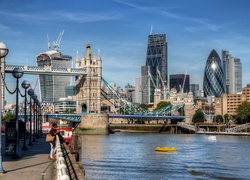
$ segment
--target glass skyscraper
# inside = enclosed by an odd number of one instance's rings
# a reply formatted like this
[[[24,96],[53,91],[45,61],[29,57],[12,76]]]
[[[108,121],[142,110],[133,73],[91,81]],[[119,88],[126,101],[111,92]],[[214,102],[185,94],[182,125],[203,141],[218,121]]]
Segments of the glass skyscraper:
[[[219,97],[225,93],[225,82],[223,69],[222,65],[221,60],[218,54],[215,50],[212,50],[207,60],[204,72],[203,86],[204,94],[205,97],[210,96],[212,96]]]
[[[225,79],[225,92],[228,94],[234,94],[238,93],[242,91],[242,65],[239,58],[235,58],[230,55],[228,50],[222,50],[222,59],[224,71]]]
[[[60,100],[58,99],[64,97],[65,97],[65,87],[70,85],[71,81],[71,77],[69,76],[64,76],[44,75],[39,75],[40,84],[41,102],[52,102]],[[47,52],[41,53],[37,56],[37,66],[41,67],[41,66],[45,68],[46,69],[51,67],[56,68],[71,68],[72,66],[72,57],[67,55],[63,55],[62,53],[57,50],[48,50]]]
[[[150,34],[148,37],[147,53],[146,58],[146,65],[141,67],[141,81],[142,103],[146,104],[153,103],[154,101],[154,95],[155,85],[159,87],[157,88],[162,88],[163,86],[167,86],[168,79],[167,54],[167,49],[166,34]],[[152,77],[150,79],[149,76],[149,72]],[[159,75],[160,72],[161,78]],[[159,73],[156,72],[159,71]],[[153,80],[154,82],[151,81]]]

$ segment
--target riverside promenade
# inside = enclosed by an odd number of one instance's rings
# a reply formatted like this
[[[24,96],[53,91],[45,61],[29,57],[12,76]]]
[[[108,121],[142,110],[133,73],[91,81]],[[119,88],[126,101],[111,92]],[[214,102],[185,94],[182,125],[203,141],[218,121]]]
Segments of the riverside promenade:
[[[5,137],[6,136],[2,135],[2,159],[3,169],[4,169],[6,173],[2,174],[0,172],[0,179],[3,180],[16,180],[14,179],[23,180],[30,180],[28,179],[37,180],[51,180],[56,179],[56,176],[55,161],[52,161],[49,159],[50,145],[49,143],[45,142],[45,134],[40,138],[35,140],[38,142],[33,142],[34,145],[30,146],[27,145],[28,150],[22,150],[23,144],[23,140],[20,140],[19,145],[19,154],[23,157],[19,159],[14,159],[13,160],[11,156],[6,156],[5,153]],[[28,144],[29,139],[27,139],[27,144]]]

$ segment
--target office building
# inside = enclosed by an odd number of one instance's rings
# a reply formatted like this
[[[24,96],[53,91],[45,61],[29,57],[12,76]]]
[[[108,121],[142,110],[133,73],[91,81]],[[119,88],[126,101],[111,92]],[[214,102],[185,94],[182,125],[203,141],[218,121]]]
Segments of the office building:
[[[167,64],[168,66],[167,55],[167,49],[166,34],[150,34],[148,37],[147,51],[146,58],[146,62],[145,66],[142,66],[141,71],[141,81],[142,103],[146,104],[153,103],[154,103],[154,92],[156,88],[161,88],[167,85],[168,79],[168,69]]]
[[[225,116],[223,115],[227,114],[234,118],[236,115],[236,110],[240,104],[241,105],[244,101],[250,102],[250,95],[249,97],[250,91],[250,84],[247,84],[247,86],[243,88],[242,89],[242,94],[225,94],[222,96],[215,99],[216,113],[216,115],[220,115]]]
[[[76,94],[76,86],[72,85],[70,86],[66,86],[65,89],[65,97],[71,96],[75,96]]]
[[[174,75],[170,75],[170,89],[171,89],[175,88],[178,94],[179,93],[188,93],[190,90],[190,80],[189,75],[185,74],[172,74]]]
[[[241,92],[242,88],[242,65],[239,58],[235,58],[230,55],[228,50],[222,50],[222,59],[224,71],[225,79],[225,92],[228,94],[235,94]]]
[[[199,88],[199,84],[190,84],[190,90],[193,94],[193,97],[196,98],[200,96],[201,96],[200,93]]]
[[[212,50],[206,62],[205,68],[204,71],[203,85],[204,95],[205,97],[210,96],[219,97],[225,93],[225,82],[223,69],[220,57],[219,57],[217,52],[214,50]]]
[[[39,75],[40,87],[41,98],[41,102],[51,102],[58,101],[60,97],[65,97],[65,86],[69,86],[71,82],[71,77],[69,76],[64,76],[46,75],[42,74],[44,75]],[[62,32],[61,32],[57,40],[53,45],[54,49],[52,50],[50,46],[50,43],[48,41],[48,50],[45,52],[41,53],[36,56],[36,62],[38,67],[43,67],[46,71],[46,69],[55,68],[71,68],[72,66],[72,57],[68,55],[64,55],[59,51],[59,47],[61,39],[63,35],[64,31]]]

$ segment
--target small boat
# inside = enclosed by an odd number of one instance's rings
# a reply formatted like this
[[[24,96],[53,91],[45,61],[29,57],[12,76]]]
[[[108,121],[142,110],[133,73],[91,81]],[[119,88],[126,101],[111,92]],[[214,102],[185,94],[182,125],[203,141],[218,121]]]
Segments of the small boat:
[[[173,147],[157,147],[156,146],[155,151],[168,152],[178,151],[177,150],[177,148]]]
[[[69,128],[60,128],[60,133],[65,141],[65,142],[70,148],[71,144],[72,136],[74,130],[73,130]]]

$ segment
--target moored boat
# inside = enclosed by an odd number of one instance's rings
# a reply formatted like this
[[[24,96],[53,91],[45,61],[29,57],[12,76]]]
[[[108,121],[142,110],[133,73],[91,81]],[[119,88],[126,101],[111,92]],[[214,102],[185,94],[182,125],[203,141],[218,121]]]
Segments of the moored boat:
[[[166,152],[177,151],[177,148],[173,147],[156,147],[155,150],[156,151]]]

